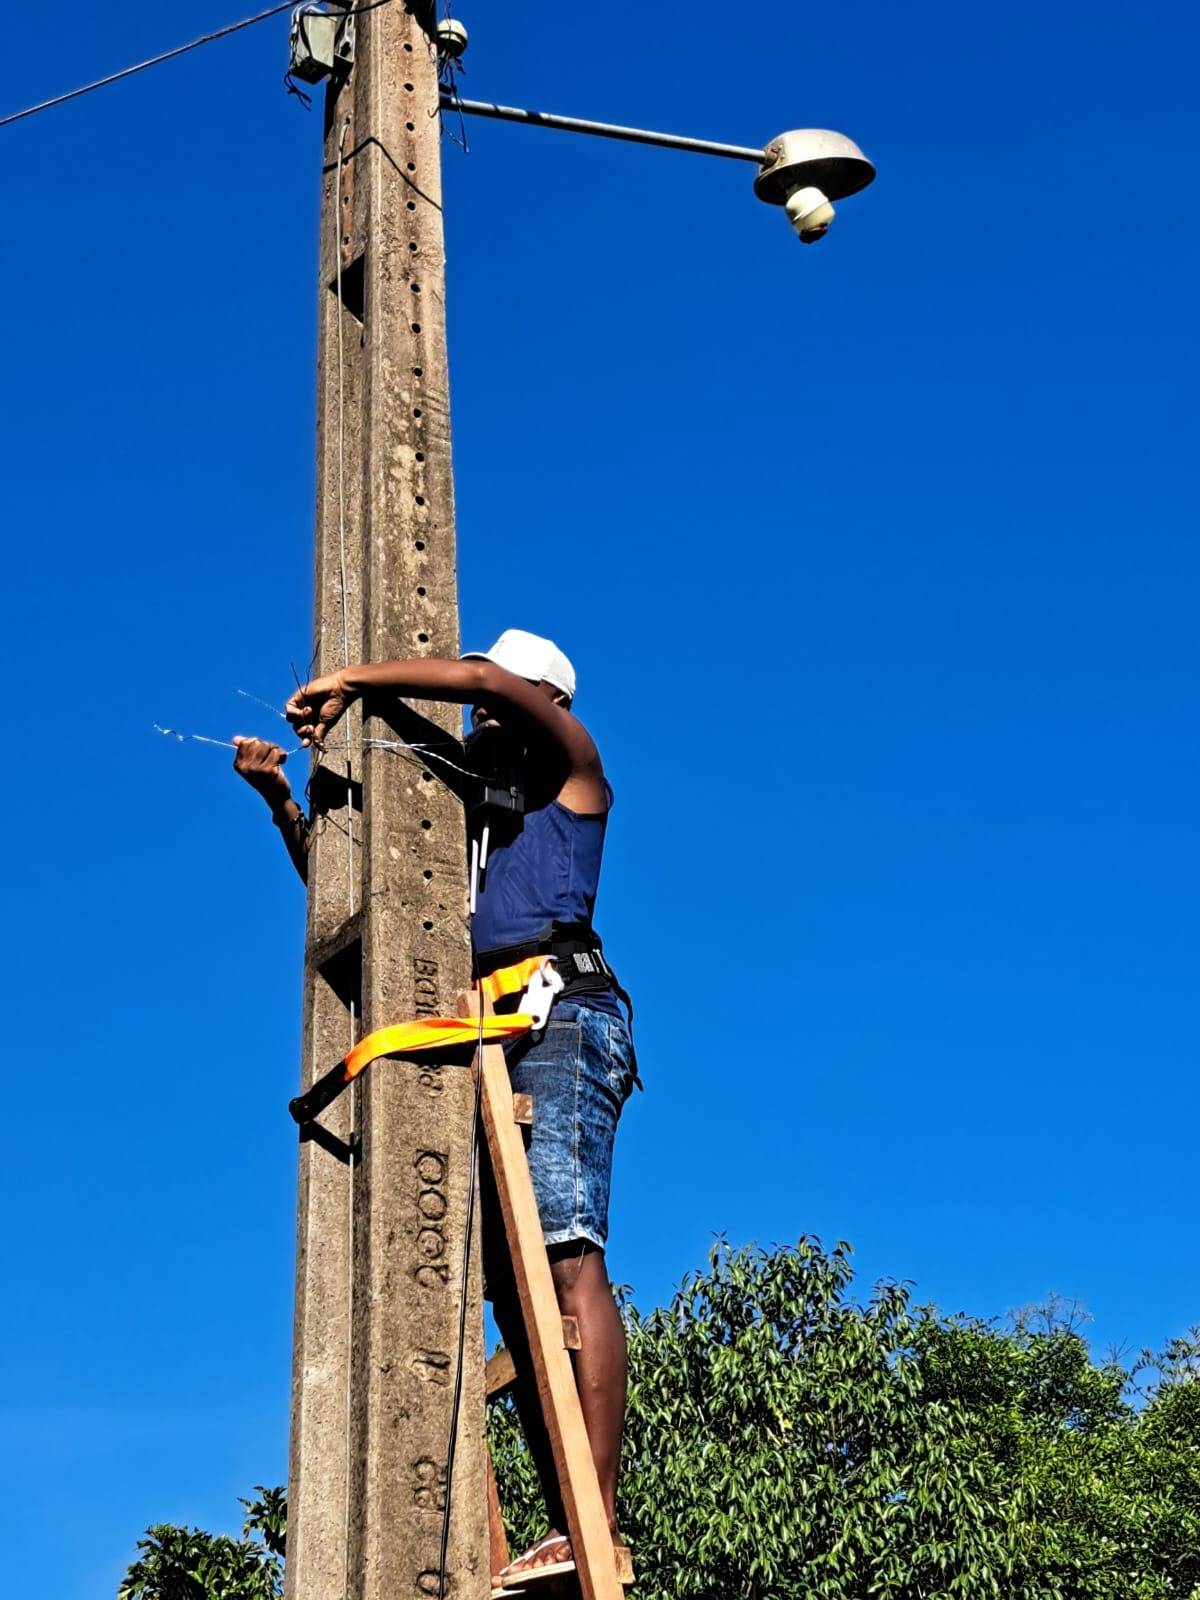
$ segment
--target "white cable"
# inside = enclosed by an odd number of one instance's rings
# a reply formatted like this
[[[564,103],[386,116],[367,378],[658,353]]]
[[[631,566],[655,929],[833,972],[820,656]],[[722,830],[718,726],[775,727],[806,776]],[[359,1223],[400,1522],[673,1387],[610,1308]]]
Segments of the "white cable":
[[[342,289],[343,177],[345,142],[351,119],[345,115],[338,143],[334,229],[337,331],[338,455],[337,481],[340,591],[342,619],[342,667],[349,665],[349,636],[346,552],[344,319],[346,315]],[[352,1437],[355,1269],[357,1082],[350,1084],[347,1228],[346,1399],[344,1458],[345,1478],[343,1600],[350,1600],[350,1541],[352,1490]],[[352,774],[350,742],[347,738],[346,776],[347,782],[347,882],[348,918],[354,915],[354,880]],[[355,1006],[353,992],[349,998],[350,1049],[355,1045]],[[360,940],[360,973],[362,964],[362,945]]]
[[[365,738],[360,741],[361,748],[374,748],[401,755],[411,752],[422,757],[431,756],[452,770],[480,782],[484,781],[482,774],[453,762],[436,746],[420,743],[413,744],[395,740]],[[181,742],[196,742],[220,748],[237,749],[237,745],[230,741],[182,731],[153,722],[154,730]],[[348,742],[322,746],[325,753],[349,751],[352,747]],[[283,751],[286,756],[301,754],[311,747],[299,746]],[[415,764],[424,767],[429,764],[424,758]]]

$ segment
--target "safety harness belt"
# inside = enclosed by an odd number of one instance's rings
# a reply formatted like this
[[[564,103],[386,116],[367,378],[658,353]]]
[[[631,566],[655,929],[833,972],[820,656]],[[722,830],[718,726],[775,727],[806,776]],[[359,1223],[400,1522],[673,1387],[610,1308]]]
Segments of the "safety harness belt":
[[[448,1050],[459,1047],[510,1041],[543,1026],[554,996],[563,986],[546,955],[533,955],[511,966],[499,968],[476,982],[480,993],[493,1003],[518,993],[529,1003],[529,1009],[499,1016],[485,1015],[481,1018],[423,1017],[382,1027],[362,1038],[332,1069],[315,1082],[308,1091],[289,1102],[289,1111],[298,1124],[312,1121],[371,1063],[382,1056],[407,1056],[431,1050]]]

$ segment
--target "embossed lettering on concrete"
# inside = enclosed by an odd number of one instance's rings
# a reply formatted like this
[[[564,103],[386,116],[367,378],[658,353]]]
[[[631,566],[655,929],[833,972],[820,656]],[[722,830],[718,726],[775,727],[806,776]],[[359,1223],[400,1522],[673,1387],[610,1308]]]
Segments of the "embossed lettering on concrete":
[[[443,1511],[445,1506],[445,1493],[446,1475],[445,1468],[426,1455],[412,1463],[413,1480],[412,1493],[413,1505],[417,1510]]]
[[[450,1357],[443,1352],[419,1350],[414,1353],[409,1368],[418,1379],[441,1386],[448,1386],[450,1379]]]
[[[418,1180],[417,1211],[420,1220],[416,1237],[416,1255],[411,1274],[422,1287],[447,1284],[449,1273],[444,1226],[448,1205],[445,1186],[449,1159],[443,1152],[419,1151],[413,1164]]]
[[[414,957],[413,962],[414,986],[414,1002],[413,1007],[415,1016],[435,1016],[441,1014],[441,1006],[439,982],[439,966],[436,960],[425,957]],[[418,1070],[418,1081],[422,1089],[432,1097],[440,1097],[444,1091],[443,1070],[439,1064],[422,1063]]]
[[[413,959],[414,985],[414,1010],[417,1015],[436,1015],[440,1013],[440,1000],[438,980],[439,974],[438,962],[430,959],[417,957]]]

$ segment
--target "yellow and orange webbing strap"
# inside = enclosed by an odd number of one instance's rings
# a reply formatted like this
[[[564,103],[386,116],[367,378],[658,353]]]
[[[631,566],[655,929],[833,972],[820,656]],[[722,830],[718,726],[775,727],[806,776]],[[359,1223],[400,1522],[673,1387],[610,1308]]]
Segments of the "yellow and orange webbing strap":
[[[376,1059],[390,1055],[402,1055],[466,1045],[503,1042],[520,1037],[533,1026],[533,1017],[519,1013],[509,1015],[458,1018],[442,1017],[423,1017],[378,1028],[357,1042],[334,1068],[313,1084],[306,1093],[292,1100],[288,1109],[299,1124],[311,1120],[330,1104],[340,1091]],[[523,992],[545,958],[536,955],[510,967],[499,969],[478,982],[477,989],[493,1004],[501,998]]]
[[[540,969],[547,957],[534,955],[508,967],[498,969],[477,982],[477,988],[494,1004],[501,999],[516,993],[523,992]]]
[[[421,1018],[376,1029],[358,1042],[342,1061],[344,1079],[348,1083],[379,1057],[476,1043],[482,1037],[482,1042],[501,1042],[518,1037],[531,1027],[533,1018],[519,1014],[501,1017],[485,1016],[480,1029],[480,1019],[439,1017]]]

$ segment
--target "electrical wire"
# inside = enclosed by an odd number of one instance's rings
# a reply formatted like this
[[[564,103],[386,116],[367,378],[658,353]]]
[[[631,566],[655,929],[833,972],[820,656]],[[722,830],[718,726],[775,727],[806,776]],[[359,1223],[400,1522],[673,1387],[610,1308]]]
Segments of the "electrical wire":
[[[446,1462],[445,1487],[439,1557],[438,1600],[445,1600],[453,1475],[464,1375],[466,1320],[476,1193],[478,1182],[478,1146],[482,1094],[484,1034],[484,999],[481,977],[476,984],[478,1028],[475,1058],[475,1076],[471,1125],[467,1207],[464,1232],[457,1338],[457,1353]]]
[[[343,1574],[343,1600],[349,1600],[352,1496],[353,1393],[355,1336],[355,1269],[357,1173],[357,1139],[359,1116],[359,1082],[353,1082],[350,1091],[347,1181],[347,1239],[345,1473]],[[351,118],[345,114],[338,141],[334,233],[337,334],[338,462],[337,488],[343,670],[349,667],[349,622],[346,541],[344,316],[341,232],[342,228],[344,148]],[[355,911],[354,877],[353,764],[348,736],[345,769],[347,788],[347,917],[352,918]],[[352,994],[348,1008],[350,1047],[357,1041],[355,1002]]]
[[[0,118],[1,128],[74,100],[250,27],[296,7],[298,0],[282,0],[282,2],[251,16],[203,35],[195,39],[113,73]],[[388,4],[392,0],[369,0],[364,4],[337,10],[338,18],[359,15]]]
[[[475,770],[460,765],[442,753],[438,746],[421,743],[407,743],[402,741],[370,738],[360,740],[361,748],[379,750],[414,760],[413,764],[427,769],[430,758],[466,777],[481,783],[485,781],[485,775]],[[231,741],[179,730],[153,722],[154,731],[180,742],[195,742],[219,748],[235,750],[239,747]],[[324,753],[344,752],[351,748],[348,743],[324,744],[321,748]],[[309,746],[298,746],[283,750],[288,757],[311,751]]]
[[[63,104],[115,83],[275,16],[293,7],[295,0],[283,0],[283,2],[242,20],[201,36],[189,42],[137,63],[109,75],[0,118],[0,128]]]

